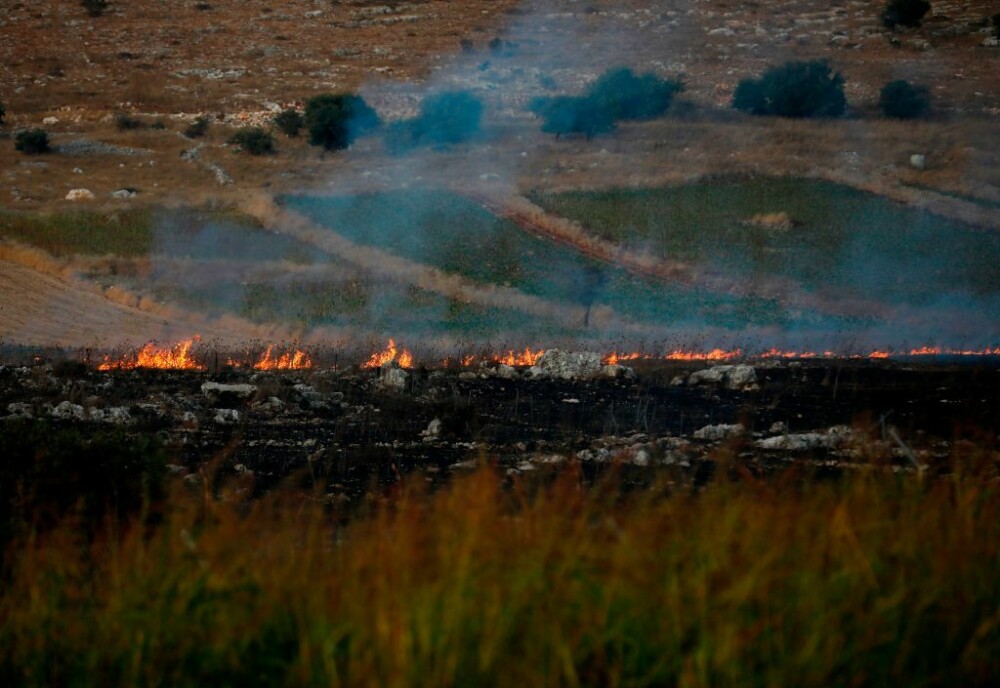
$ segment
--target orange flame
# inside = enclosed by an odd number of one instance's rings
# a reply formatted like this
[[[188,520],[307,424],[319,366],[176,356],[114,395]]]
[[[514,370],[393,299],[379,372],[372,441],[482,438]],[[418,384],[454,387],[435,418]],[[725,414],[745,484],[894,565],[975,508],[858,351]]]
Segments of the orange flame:
[[[389,363],[395,362],[401,368],[413,368],[413,356],[408,350],[404,349],[400,351],[397,347],[393,339],[390,339],[387,348],[383,351],[374,353],[361,367],[368,369],[378,368]]]
[[[293,352],[285,352],[275,359],[272,355],[274,346],[269,345],[262,357],[253,364],[252,369],[260,371],[287,370],[300,370],[312,368],[313,364],[310,356],[306,353],[297,349]],[[227,364],[234,367],[241,367],[241,363],[233,359],[228,359]]]
[[[527,347],[521,352],[517,353],[513,351],[509,351],[505,354],[499,354],[492,357],[493,362],[510,366],[532,366],[536,364],[540,357],[544,354],[545,350],[541,349],[534,351]]]
[[[717,361],[731,360],[740,357],[742,353],[741,349],[725,350],[717,348],[707,352],[700,352],[680,350],[675,350],[670,352],[663,357],[667,360],[680,361],[700,361],[704,360]]]
[[[149,368],[169,370],[206,370],[205,366],[196,362],[189,354],[191,347],[200,339],[198,336],[180,343],[171,348],[159,348],[152,342],[148,342],[137,354],[135,358],[127,357],[112,361],[109,356],[105,356],[103,362],[98,365],[98,370],[127,370],[139,368]]]

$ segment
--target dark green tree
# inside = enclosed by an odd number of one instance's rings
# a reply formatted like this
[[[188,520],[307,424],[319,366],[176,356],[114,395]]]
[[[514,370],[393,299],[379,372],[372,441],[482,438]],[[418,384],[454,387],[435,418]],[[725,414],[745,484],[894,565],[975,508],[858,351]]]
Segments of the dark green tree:
[[[920,26],[923,18],[930,9],[930,3],[926,0],[889,0],[885,6],[881,15],[882,22],[887,28],[894,29],[897,25],[906,27],[915,28]]]
[[[601,106],[606,109],[613,120],[648,120],[664,115],[669,108],[676,94],[684,90],[683,84],[678,80],[661,79],[652,73],[637,75],[629,68],[623,67],[605,72],[588,90],[587,95]]]
[[[107,8],[108,4],[107,0],[81,0],[81,4],[87,12],[90,17],[98,17],[102,15]]]
[[[49,138],[47,132],[39,128],[30,130],[22,131],[17,134],[15,138],[15,149],[26,154],[40,154],[50,152],[50,147]]]
[[[615,124],[611,111],[598,101],[586,96],[558,96],[534,99],[528,109],[542,119],[542,132],[555,134],[557,138],[565,134],[583,134],[589,139],[596,135],[614,130]]]
[[[228,142],[231,144],[238,145],[244,151],[252,155],[262,155],[269,154],[274,152],[274,140],[271,134],[266,130],[260,127],[250,127],[252,128],[242,129],[231,136]]]
[[[4,103],[0,100],[0,125],[3,125],[5,123],[5,119],[6,111]]]
[[[898,119],[916,119],[926,116],[930,111],[930,93],[926,87],[914,85],[905,80],[896,80],[886,84],[880,91],[879,106],[885,116]]]
[[[308,101],[305,110],[305,118],[310,134],[310,144],[322,146],[327,150],[338,150],[348,148],[358,137],[376,130],[380,124],[377,113],[359,96],[352,94],[333,94],[316,96]]]
[[[273,122],[286,136],[292,137],[296,137],[305,125],[305,120],[302,114],[293,108],[288,108],[275,115]]]
[[[834,73],[825,59],[811,61],[789,62],[766,71],[760,79],[746,79],[741,81],[735,90],[732,104],[734,108],[757,115],[772,115],[794,118],[840,117],[846,110],[846,100],[843,90],[843,79],[839,73]]]

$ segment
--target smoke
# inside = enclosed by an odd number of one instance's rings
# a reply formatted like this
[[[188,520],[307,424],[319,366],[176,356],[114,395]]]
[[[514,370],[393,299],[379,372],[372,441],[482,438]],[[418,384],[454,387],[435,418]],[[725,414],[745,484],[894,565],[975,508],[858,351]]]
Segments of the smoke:
[[[921,212],[902,211],[887,200],[810,182],[707,184],[672,195],[622,198],[591,209],[576,226],[528,203],[519,195],[534,187],[570,186],[622,187],[644,172],[632,168],[651,158],[666,169],[670,160],[657,160],[656,145],[676,151],[648,133],[558,141],[543,133],[529,106],[535,99],[588,94],[610,68],[625,67],[664,80],[683,79],[700,103],[728,104],[736,80],[797,56],[792,44],[768,44],[758,23],[752,62],[712,83],[717,74],[691,73],[699,52],[721,50],[700,25],[695,2],[645,3],[523,2],[497,33],[481,35],[436,63],[426,79],[412,82],[369,81],[357,91],[386,124],[337,154],[335,170],[325,182],[329,197],[290,195],[273,204],[256,199],[246,207],[280,236],[257,232],[245,246],[221,225],[182,219],[159,227],[160,280],[175,274],[177,260],[201,261],[214,275],[214,305],[240,313],[264,303],[267,313],[300,322],[305,337],[317,340],[335,333],[362,337],[548,345],[561,342],[662,346],[861,350],[931,344],[968,347],[995,345],[1000,337],[1000,286],[996,279],[1000,248],[994,238]],[[753,215],[785,212],[796,223],[783,230],[748,226]],[[501,218],[505,212],[537,214],[535,225]],[[598,227],[609,212],[621,218],[619,226]],[[593,240],[597,229],[606,230],[607,242]]]

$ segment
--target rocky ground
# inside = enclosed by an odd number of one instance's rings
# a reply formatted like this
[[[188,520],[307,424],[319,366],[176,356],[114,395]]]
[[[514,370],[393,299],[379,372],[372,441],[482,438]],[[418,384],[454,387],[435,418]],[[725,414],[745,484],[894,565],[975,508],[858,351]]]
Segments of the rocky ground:
[[[639,481],[669,469],[697,482],[721,463],[762,476],[796,464],[814,474],[863,468],[874,463],[907,471],[942,470],[958,443],[971,441],[986,449],[1000,425],[1000,368],[993,361],[953,365],[941,362],[916,366],[883,361],[766,362],[718,365],[641,362],[636,367],[602,366],[598,354],[549,352],[533,367],[486,366],[403,370],[391,365],[372,370],[354,368],[275,373],[249,373],[226,369],[214,373],[143,370],[99,372],[72,361],[0,368],[0,411],[8,422],[34,418],[90,431],[118,427],[130,434],[156,434],[168,447],[172,470],[198,482],[206,465],[250,479],[259,491],[293,475],[319,477],[331,499],[351,499],[377,482],[390,484],[416,468],[435,481],[485,460],[496,461],[512,476],[576,461],[590,474],[617,465]]]

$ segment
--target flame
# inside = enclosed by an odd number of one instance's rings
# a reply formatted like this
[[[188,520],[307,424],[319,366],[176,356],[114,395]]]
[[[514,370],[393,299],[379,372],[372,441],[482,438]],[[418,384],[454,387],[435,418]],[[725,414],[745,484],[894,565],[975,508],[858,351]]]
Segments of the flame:
[[[544,354],[545,350],[541,349],[534,351],[526,347],[523,352],[517,353],[513,351],[509,351],[505,354],[494,355],[491,360],[496,363],[511,366],[532,366],[536,364],[539,359]]]
[[[285,352],[275,359],[272,355],[274,346],[269,345],[263,355],[251,366],[255,370],[262,371],[285,370],[300,370],[312,368],[313,364],[310,356],[306,353],[297,349],[293,352]],[[230,358],[227,362],[231,367],[241,367],[242,363]]]
[[[667,360],[678,361],[722,361],[735,359],[743,355],[740,349],[725,350],[717,348],[707,352],[703,352],[679,350],[675,350],[666,354],[663,358]]]
[[[136,354],[135,358],[123,357],[117,360],[111,360],[109,356],[105,356],[103,362],[98,365],[98,370],[127,370],[139,368],[149,368],[169,370],[206,370],[205,366],[198,363],[190,357],[189,352],[194,343],[201,340],[197,337],[181,342],[170,348],[161,348],[156,346],[154,342],[149,342]]]
[[[397,347],[393,339],[390,339],[387,348],[383,351],[374,353],[361,367],[368,369],[381,367],[386,364],[394,362],[401,368],[413,368],[413,356],[408,350],[404,349],[400,351]]]

